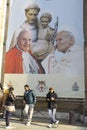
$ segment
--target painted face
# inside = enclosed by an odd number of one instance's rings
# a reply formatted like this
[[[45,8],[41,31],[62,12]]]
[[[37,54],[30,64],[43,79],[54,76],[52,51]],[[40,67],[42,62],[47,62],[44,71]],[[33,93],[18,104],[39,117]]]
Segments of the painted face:
[[[65,32],[62,32],[58,33],[58,34],[56,38],[56,46],[59,52],[60,51],[64,53],[71,47],[72,43],[72,39],[70,37],[69,38]]]
[[[31,34],[28,32],[26,32],[22,34],[18,39],[18,45],[21,50],[25,51],[29,51],[29,50],[31,46]]]
[[[47,27],[49,23],[49,19],[46,17],[42,17],[41,20],[41,24],[43,28],[46,28]]]
[[[27,19],[30,24],[34,24],[36,21],[38,13],[38,10],[34,9],[30,9],[25,13],[27,18]]]

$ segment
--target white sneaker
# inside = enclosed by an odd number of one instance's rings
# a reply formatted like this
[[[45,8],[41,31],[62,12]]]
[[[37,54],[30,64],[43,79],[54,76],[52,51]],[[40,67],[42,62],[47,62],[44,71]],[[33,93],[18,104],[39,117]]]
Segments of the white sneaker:
[[[58,125],[59,121],[57,120],[55,124]]]
[[[52,124],[51,125],[50,123],[49,128],[52,128]]]
[[[54,127],[56,127],[57,129],[59,121],[56,121],[54,125]]]
[[[6,126],[6,129],[11,129],[14,128],[10,126]]]
[[[27,122],[26,125],[29,126],[32,124],[29,122]]]
[[[2,111],[0,114],[1,115],[3,115]]]

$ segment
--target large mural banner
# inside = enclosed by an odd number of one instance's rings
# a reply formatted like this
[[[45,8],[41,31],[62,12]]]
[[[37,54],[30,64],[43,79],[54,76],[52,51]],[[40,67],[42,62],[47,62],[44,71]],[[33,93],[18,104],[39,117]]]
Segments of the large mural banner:
[[[59,97],[68,98],[84,98],[85,93],[84,76],[84,46],[83,23],[83,0],[27,0],[17,0],[13,1],[11,0],[10,14],[8,28],[8,37],[6,43],[6,50],[5,67],[4,72],[5,70],[4,83],[4,89],[10,82],[14,86],[16,95],[23,95],[24,91],[24,85],[26,84],[30,85],[30,87],[36,91],[37,96],[45,97],[48,91],[49,87],[53,87],[56,92],[58,93]]]

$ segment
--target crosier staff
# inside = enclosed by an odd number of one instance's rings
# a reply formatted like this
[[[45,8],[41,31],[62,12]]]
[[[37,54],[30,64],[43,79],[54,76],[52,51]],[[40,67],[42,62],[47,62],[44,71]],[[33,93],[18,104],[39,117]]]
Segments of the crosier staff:
[[[50,39],[50,41],[54,46],[54,43],[56,39],[56,35],[58,28],[58,17],[57,15],[56,23],[54,25],[54,32]]]

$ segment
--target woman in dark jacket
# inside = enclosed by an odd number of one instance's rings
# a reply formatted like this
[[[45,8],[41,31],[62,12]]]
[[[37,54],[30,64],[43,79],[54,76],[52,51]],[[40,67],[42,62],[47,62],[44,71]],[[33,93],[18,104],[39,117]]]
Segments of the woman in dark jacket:
[[[56,125],[60,122],[58,121],[57,121],[55,117],[56,113],[57,105],[57,94],[55,93],[53,88],[49,88],[49,91],[46,96],[46,101],[48,104],[48,111],[50,119],[50,123],[49,127],[51,128],[53,123],[57,124]]]
[[[12,128],[10,125],[10,119],[12,112],[16,111],[15,110],[14,104],[16,96],[15,98],[15,95],[13,93],[14,89],[15,88],[11,87],[10,86],[7,98],[5,102],[6,116],[6,128],[8,129]]]

